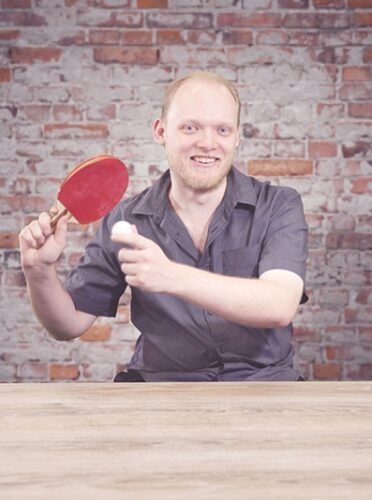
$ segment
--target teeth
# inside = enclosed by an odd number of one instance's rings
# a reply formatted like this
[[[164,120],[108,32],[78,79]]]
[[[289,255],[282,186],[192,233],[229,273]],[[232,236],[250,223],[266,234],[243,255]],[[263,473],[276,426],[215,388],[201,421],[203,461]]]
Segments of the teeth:
[[[205,157],[194,156],[193,158],[194,160],[204,164],[209,164],[213,163],[216,159],[217,158]]]

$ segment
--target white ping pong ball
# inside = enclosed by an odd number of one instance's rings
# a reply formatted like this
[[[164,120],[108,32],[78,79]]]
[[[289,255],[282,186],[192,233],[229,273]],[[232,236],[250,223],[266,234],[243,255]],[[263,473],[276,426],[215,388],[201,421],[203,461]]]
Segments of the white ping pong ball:
[[[119,221],[114,224],[112,228],[111,233],[113,235],[125,234],[132,233],[133,231],[131,224],[126,221]]]

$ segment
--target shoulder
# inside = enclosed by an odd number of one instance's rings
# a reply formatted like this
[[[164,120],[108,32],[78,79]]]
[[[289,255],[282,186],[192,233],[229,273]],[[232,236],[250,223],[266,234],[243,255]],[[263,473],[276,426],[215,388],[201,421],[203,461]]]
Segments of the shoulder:
[[[245,202],[260,206],[275,203],[282,203],[286,201],[290,201],[297,198],[300,199],[300,195],[293,187],[274,185],[268,180],[261,180],[243,173],[234,167],[231,173],[231,182],[237,196],[237,200],[244,203]]]

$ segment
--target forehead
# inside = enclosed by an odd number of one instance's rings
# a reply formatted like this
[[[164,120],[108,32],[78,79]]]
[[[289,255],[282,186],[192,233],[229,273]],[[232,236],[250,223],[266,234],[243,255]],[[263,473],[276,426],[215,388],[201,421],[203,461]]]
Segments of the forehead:
[[[216,81],[204,79],[192,79],[185,82],[177,89],[170,102],[168,113],[168,117],[172,119],[184,119],[186,116],[190,118],[215,120],[224,121],[237,121],[238,105],[231,93],[224,85]]]

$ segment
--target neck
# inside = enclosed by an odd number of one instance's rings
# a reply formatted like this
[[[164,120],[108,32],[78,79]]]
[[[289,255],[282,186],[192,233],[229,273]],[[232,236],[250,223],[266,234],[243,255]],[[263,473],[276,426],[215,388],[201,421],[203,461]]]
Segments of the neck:
[[[171,205],[186,227],[197,249],[202,252],[204,248],[208,232],[208,228],[216,209],[222,200],[226,189],[226,178],[222,183],[213,190],[206,192],[196,192],[183,186],[181,187],[172,180],[171,188],[169,194],[169,198]]]

